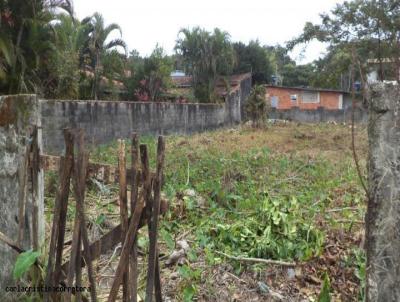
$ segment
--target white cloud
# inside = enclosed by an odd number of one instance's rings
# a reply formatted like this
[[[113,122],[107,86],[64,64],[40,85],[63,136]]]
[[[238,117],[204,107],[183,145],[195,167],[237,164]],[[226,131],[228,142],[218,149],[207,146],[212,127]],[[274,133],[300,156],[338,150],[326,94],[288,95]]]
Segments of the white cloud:
[[[247,42],[252,39],[259,39],[261,43],[269,45],[282,44],[301,33],[306,21],[318,22],[320,13],[329,11],[339,2],[344,0],[281,0],[277,1],[263,0],[231,1],[227,0],[205,0],[201,1],[185,0],[148,0],[140,1],[118,0],[74,0],[75,13],[77,17],[82,18],[92,14],[96,11],[103,15],[107,23],[115,22],[121,26],[123,31],[123,39],[127,42],[129,49],[136,49],[143,55],[149,55],[157,42],[168,52],[172,54],[179,29],[183,27],[192,27],[197,25],[211,30],[216,26],[231,33],[232,41],[239,41]],[[326,48],[320,43],[312,43],[305,53],[305,59],[297,61],[303,63],[316,59]],[[292,56],[298,57],[298,50]]]

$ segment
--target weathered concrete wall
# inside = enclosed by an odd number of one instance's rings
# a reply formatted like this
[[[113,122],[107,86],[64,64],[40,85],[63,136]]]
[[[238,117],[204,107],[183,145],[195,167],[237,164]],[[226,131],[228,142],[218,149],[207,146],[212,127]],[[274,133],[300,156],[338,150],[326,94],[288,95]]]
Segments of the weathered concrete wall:
[[[367,301],[400,301],[400,179],[400,87],[389,84],[380,83],[372,85],[368,102],[369,108],[369,159],[368,163],[369,173],[369,198],[366,219],[367,283]]]
[[[284,110],[274,109],[269,113],[268,118],[273,119],[280,119],[301,122],[311,123],[330,122],[334,121],[340,123],[347,122],[351,122],[352,116],[352,109],[348,108],[340,110],[328,110],[320,107],[316,110],[303,110],[296,107]],[[355,122],[360,123],[366,123],[368,119],[368,113],[366,110],[359,108],[355,108]]]
[[[62,129],[67,127],[72,128],[81,128],[85,130],[87,139],[94,144],[107,143],[118,138],[127,138],[134,130],[142,135],[151,134],[187,134],[220,128],[226,126],[230,126],[241,122],[241,108],[242,98],[247,96],[240,90],[234,92],[229,96],[224,104],[185,104],[142,102],[81,101],[60,101],[40,100],[41,106],[44,149],[46,153],[59,153],[63,147]]]
[[[40,113],[38,103],[36,96],[28,95],[22,95],[18,96],[0,96],[0,231],[16,242],[18,238],[19,222],[19,207],[23,192],[24,161],[27,147],[30,143],[30,136],[33,126],[40,126]],[[43,173],[39,172],[34,181],[28,176],[27,183],[26,205],[24,227],[24,238],[20,243],[23,249],[30,249],[32,246],[32,221],[31,221],[33,210],[32,202],[33,198],[32,190],[34,189],[37,194],[36,200],[39,207],[39,241],[43,240],[44,230],[43,207]],[[6,286],[15,286],[16,282],[12,280],[12,272],[17,255],[15,251],[10,248],[2,242],[0,242],[0,257],[1,261],[0,270],[0,301],[10,301],[16,298],[6,292]],[[41,132],[39,128],[38,133],[39,146],[40,146]],[[32,187],[35,182],[35,188]]]

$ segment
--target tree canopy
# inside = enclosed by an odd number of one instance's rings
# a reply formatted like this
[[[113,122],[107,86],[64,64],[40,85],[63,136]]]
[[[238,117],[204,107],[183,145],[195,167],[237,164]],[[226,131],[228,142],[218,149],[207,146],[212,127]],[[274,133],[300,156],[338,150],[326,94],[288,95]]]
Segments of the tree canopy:
[[[23,93],[34,93],[51,98],[91,99],[108,98],[127,98],[139,101],[144,91],[150,100],[159,99],[171,86],[169,73],[173,70],[183,70],[193,78],[193,94],[197,101],[216,102],[216,86],[222,78],[228,86],[228,77],[233,74],[251,72],[254,84],[272,84],[288,86],[306,86],[350,90],[352,79],[362,81],[368,72],[368,59],[374,59],[379,65],[379,78],[399,78],[400,60],[400,34],[400,2],[393,0],[355,0],[336,5],[332,11],[321,15],[321,23],[306,23],[302,34],[285,45],[265,45],[256,39],[247,43],[231,41],[229,33],[218,28],[211,31],[198,27],[181,29],[178,34],[174,54],[168,55],[157,47],[149,57],[141,57],[138,52],[131,51],[128,56],[128,49],[123,39],[120,26],[116,23],[106,24],[101,14],[96,13],[81,20],[73,18],[72,0],[41,0],[37,1],[3,0],[0,4],[0,92],[4,94]],[[308,42],[314,39],[328,43],[329,47],[326,55],[309,64],[299,65],[288,55],[294,46]],[[389,60],[396,63],[388,66],[383,63]],[[115,40],[112,33],[121,33]]]
[[[217,28],[212,33],[198,27],[191,29],[181,29],[175,48],[178,54],[182,56],[185,69],[193,76],[194,92],[196,97],[201,101],[210,102],[215,98],[215,85],[219,75],[228,75],[232,72],[235,62],[234,50],[230,41],[230,37],[228,33]]]
[[[395,0],[355,0],[336,5],[336,6],[331,12],[322,14],[320,24],[307,23],[304,28],[303,34],[288,43],[288,47],[291,48],[300,43],[305,43],[315,39],[320,41],[329,43],[331,52],[336,52],[336,49],[340,49],[342,53],[346,53],[351,56],[351,61],[358,61],[360,77],[364,77],[366,72],[366,67],[365,63],[368,58],[377,60],[381,63],[379,75],[382,80],[385,76],[382,62],[388,58],[397,63],[393,65],[395,70],[399,70],[400,64],[399,60],[400,56],[400,48],[398,47],[400,40],[399,30],[400,26],[400,2]]]

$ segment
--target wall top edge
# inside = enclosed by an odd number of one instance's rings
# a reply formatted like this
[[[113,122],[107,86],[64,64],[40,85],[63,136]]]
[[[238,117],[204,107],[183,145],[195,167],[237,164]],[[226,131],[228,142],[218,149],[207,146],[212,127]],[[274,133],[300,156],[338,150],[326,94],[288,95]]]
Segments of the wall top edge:
[[[40,99],[40,102],[55,102],[64,103],[62,102],[69,103],[89,103],[95,104],[95,103],[116,104],[143,104],[147,105],[151,104],[172,105],[186,105],[186,106],[190,105],[211,106],[220,107],[224,105],[224,103],[181,103],[159,102],[146,102],[124,101],[119,101],[97,100],[68,100],[48,99]]]

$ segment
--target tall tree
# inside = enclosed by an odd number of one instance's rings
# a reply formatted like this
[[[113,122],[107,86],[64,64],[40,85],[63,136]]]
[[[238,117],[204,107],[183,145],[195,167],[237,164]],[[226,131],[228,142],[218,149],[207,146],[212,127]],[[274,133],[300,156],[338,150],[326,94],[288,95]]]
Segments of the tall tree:
[[[313,80],[315,73],[315,68],[313,64],[297,65],[294,63],[284,64],[280,73],[281,81],[282,86],[289,86],[293,87],[300,86],[314,86]]]
[[[83,25],[89,26],[90,30],[84,52],[89,58],[89,62],[90,66],[93,70],[94,76],[92,87],[92,96],[97,101],[99,93],[100,80],[104,70],[103,71],[102,59],[113,49],[117,47],[122,48],[126,53],[127,47],[124,41],[120,38],[108,40],[110,34],[114,31],[119,31],[122,36],[122,31],[119,25],[115,23],[110,24],[106,26],[102,15],[96,12],[93,16],[85,18],[82,22]]]
[[[80,70],[82,62],[81,55],[82,57],[83,48],[88,36],[89,30],[88,26],[83,25],[76,19],[69,15],[61,14],[57,17],[58,21],[54,26],[55,36],[55,50],[50,63],[52,71],[52,76],[54,80],[54,90],[47,92],[49,96],[57,98],[64,98],[75,99],[79,97],[79,92]]]
[[[338,4],[330,13],[321,14],[322,24],[306,23],[303,33],[297,38],[289,42],[287,47],[292,48],[297,44],[309,42],[314,39],[324,42],[328,42],[331,46],[335,47],[339,46],[350,55],[353,61],[356,60],[360,77],[365,77],[366,69],[366,62],[368,58],[378,60],[380,67],[379,75],[381,80],[385,77],[383,63],[385,59],[390,58],[394,63],[392,73],[399,81],[400,57],[400,36],[399,32],[400,24],[400,2],[396,0],[356,0],[352,1],[347,1],[342,4]]]
[[[131,52],[128,65],[130,69],[130,76],[126,79],[125,84],[131,97],[138,101],[160,101],[163,93],[171,86],[171,80],[170,75],[173,69],[174,59],[166,55],[162,47],[156,45],[156,46],[152,53],[149,57],[142,58],[136,51]]]
[[[179,36],[175,48],[178,54],[182,56],[187,72],[193,76],[194,91],[196,98],[204,102],[210,102],[214,100],[215,96],[215,87],[218,76],[231,74],[235,63],[234,51],[230,41],[230,37],[228,33],[217,28],[211,33],[198,27],[191,29],[183,29],[179,32]]]
[[[234,43],[234,48],[236,53],[237,59],[237,65],[234,70],[235,74],[236,73],[252,72],[252,76],[253,82],[257,84],[268,83],[270,80],[273,72],[266,48],[261,46],[258,40],[254,41],[250,41],[247,45],[241,42]]]
[[[5,93],[19,93],[24,92],[44,94],[48,84],[47,80],[49,72],[49,60],[54,47],[54,38],[53,24],[56,17],[55,12],[60,9],[65,10],[72,15],[72,5],[70,0],[40,0],[34,1],[12,0],[4,0],[0,2],[0,77],[0,92]]]

